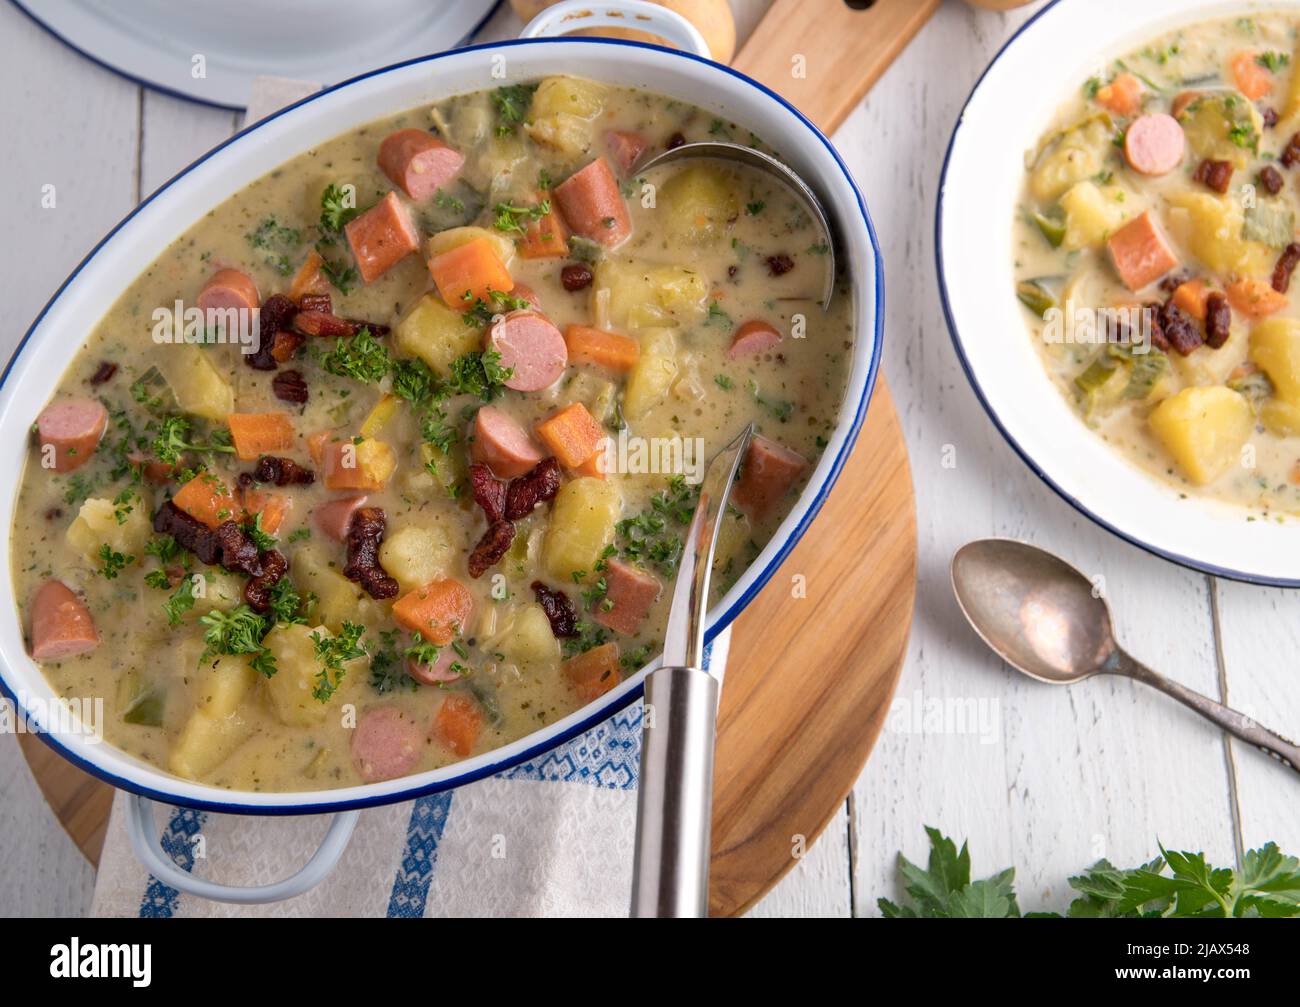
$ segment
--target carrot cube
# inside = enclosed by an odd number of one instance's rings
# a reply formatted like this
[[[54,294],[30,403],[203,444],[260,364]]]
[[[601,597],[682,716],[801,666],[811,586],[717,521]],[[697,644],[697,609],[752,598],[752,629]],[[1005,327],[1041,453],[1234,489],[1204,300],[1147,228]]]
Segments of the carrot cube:
[[[482,730],[483,715],[479,705],[473,698],[461,692],[455,692],[448,695],[436,713],[433,728],[434,737],[443,745],[462,758],[468,756],[472,751]]]
[[[488,301],[492,291],[505,293],[513,289],[514,283],[508,271],[488,239],[480,237],[456,246],[428,260],[429,271],[444,303],[458,310],[467,310],[478,300]]]
[[[1183,311],[1200,321],[1204,321],[1206,317],[1209,291],[1204,282],[1200,280],[1192,280],[1180,284],[1175,290],[1172,296],[1173,303]]]
[[[431,582],[406,594],[393,605],[392,612],[397,624],[414,633],[420,633],[426,640],[439,646],[448,645],[467,624],[474,607],[473,598],[468,589],[458,581],[449,578]]]
[[[387,443],[372,439],[362,439],[358,441],[346,440],[328,443],[323,446],[321,466],[325,485],[330,489],[377,491],[383,490],[397,465],[395,452]]]
[[[1229,64],[1234,83],[1239,91],[1249,100],[1257,101],[1268,95],[1273,90],[1273,78],[1269,71],[1258,62],[1254,51],[1241,51],[1234,55]]]
[[[283,495],[270,493],[250,486],[240,493],[240,503],[242,510],[251,518],[260,514],[260,529],[268,534],[274,535],[282,525],[291,504],[291,499]]]
[[[419,248],[419,236],[406,208],[394,192],[389,192],[380,202],[355,218],[345,226],[345,233],[363,280],[367,283],[373,282],[404,257]]]
[[[640,344],[630,337],[583,325],[569,325],[566,329],[564,335],[570,361],[576,363],[588,363],[620,372],[630,371],[640,357]]]
[[[292,280],[288,296],[297,303],[305,294],[321,294],[328,293],[330,284],[323,274],[322,269],[324,262],[323,257],[313,248]]]
[[[1137,291],[1160,279],[1178,265],[1178,260],[1156,223],[1151,211],[1147,211],[1123,226],[1110,237],[1108,245],[1113,263],[1121,279],[1130,290]]]
[[[564,661],[561,667],[581,702],[590,703],[618,685],[621,681],[619,648],[617,643],[609,642],[590,649]]]
[[[279,411],[264,413],[231,413],[226,417],[238,459],[246,461],[255,460],[261,455],[289,449],[293,444],[296,435],[292,421],[287,413]]]
[[[1130,117],[1137,114],[1141,107],[1142,84],[1136,77],[1128,73],[1121,73],[1112,81],[1098,90],[1094,100],[1117,116]]]
[[[575,402],[555,413],[537,425],[535,429],[539,437],[563,467],[576,470],[594,456],[604,438],[604,430],[582,403]]]
[[[1226,289],[1227,298],[1232,308],[1251,319],[1259,319],[1275,314],[1289,306],[1289,297],[1278,292],[1267,282],[1251,278],[1244,278],[1229,285]]]
[[[182,486],[172,498],[171,502],[178,508],[208,527],[214,529],[226,521],[242,521],[244,513],[229,488],[215,475],[208,473],[200,473]]]
[[[529,259],[563,257],[569,255],[568,240],[568,230],[557,210],[553,206],[550,211],[537,220],[530,222],[526,229],[524,238],[515,242],[520,256]]]

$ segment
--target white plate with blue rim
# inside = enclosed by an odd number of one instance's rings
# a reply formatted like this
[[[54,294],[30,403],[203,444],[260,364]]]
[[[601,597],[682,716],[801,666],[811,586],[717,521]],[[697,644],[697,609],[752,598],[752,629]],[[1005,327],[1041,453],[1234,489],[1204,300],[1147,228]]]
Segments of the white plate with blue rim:
[[[1271,10],[1300,10],[1300,0],[1054,0],[1029,20],[1001,51],[977,83],[955,127],[942,174],[936,217],[936,252],[941,296],[955,348],[972,386],[996,426],[1029,467],[1072,506],[1118,536],[1158,556],[1200,571],[1247,582],[1300,588],[1300,519],[1260,520],[1256,510],[1188,493],[1137,468],[1089,428],[1047,375],[1016,298],[1012,228],[1024,175],[1024,159],[1065,100],[1113,59],[1178,26]]]
[[[468,41],[493,13],[502,0],[369,0],[361,7],[348,0],[164,0],[11,0],[16,6],[51,34],[87,58],[124,77],[155,90],[204,104],[242,111],[247,106],[254,77],[277,76],[332,85],[357,74],[418,56],[456,48]]]

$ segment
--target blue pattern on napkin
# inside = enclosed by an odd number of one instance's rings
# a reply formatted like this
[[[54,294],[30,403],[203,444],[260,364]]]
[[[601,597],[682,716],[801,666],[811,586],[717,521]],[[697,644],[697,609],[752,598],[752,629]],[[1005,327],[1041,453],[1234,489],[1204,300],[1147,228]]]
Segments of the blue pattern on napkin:
[[[201,830],[207,817],[205,812],[177,807],[173,809],[166,830],[160,840],[163,853],[169,857],[183,870],[192,872],[194,865],[194,846],[192,840]],[[176,910],[180,896],[179,892],[150,874],[138,913],[141,918],[171,918]]]
[[[449,791],[417,799],[413,804],[404,852],[394,881],[386,916],[402,918],[419,918],[423,916],[437,853],[437,846],[443,834],[454,791]]]

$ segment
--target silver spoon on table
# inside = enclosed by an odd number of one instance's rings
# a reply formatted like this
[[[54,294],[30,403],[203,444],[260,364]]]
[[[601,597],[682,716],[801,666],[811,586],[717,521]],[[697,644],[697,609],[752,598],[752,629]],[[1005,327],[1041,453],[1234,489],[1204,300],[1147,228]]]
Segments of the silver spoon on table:
[[[702,917],[707,915],[714,753],[720,684],[715,672],[704,669],[704,634],[711,572],[718,531],[732,487],[755,430],[752,423],[710,462],[700,487],[700,497],[684,542],[668,619],[661,666],[648,675],[645,682],[642,748],[638,792],[631,912],[632,917]]]
[[[835,238],[830,221],[819,198],[798,174],[776,158],[740,144],[717,141],[701,141],[678,145],[634,166],[634,173],[639,174],[664,164],[687,159],[704,159],[736,162],[756,169],[772,177],[787,189],[809,216],[820,232],[826,250],[825,259],[826,274],[820,303],[823,310],[828,310],[833,295],[836,273]]]
[[[1300,774],[1300,747],[1245,716],[1155,672],[1124,651],[1115,639],[1109,607],[1085,575],[1052,553],[1022,542],[1006,539],[984,539],[969,543],[957,551],[951,563],[951,577],[958,604],[977,634],[1010,666],[1036,680],[1052,684],[1071,684],[1102,673],[1129,677],[1166,693],[1238,738],[1253,745]]]

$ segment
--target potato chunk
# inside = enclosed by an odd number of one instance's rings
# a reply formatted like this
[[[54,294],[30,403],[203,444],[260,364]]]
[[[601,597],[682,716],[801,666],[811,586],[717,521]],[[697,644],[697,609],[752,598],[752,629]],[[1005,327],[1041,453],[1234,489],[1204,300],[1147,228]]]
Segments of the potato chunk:
[[[238,709],[254,687],[258,675],[244,658],[230,656],[205,660],[195,672],[188,665],[193,659],[192,648],[182,646],[180,653],[187,664],[186,673],[191,676],[191,691],[194,707],[169,754],[169,768],[180,776],[195,779],[208,773],[229,757],[249,733],[250,726]]]
[[[158,355],[156,365],[171,389],[181,410],[210,420],[225,421],[228,414],[234,411],[234,392],[227,380],[212,362],[211,351],[195,345],[182,344],[168,347],[167,351]]]
[[[672,330],[667,328],[644,329],[641,335],[641,354],[629,374],[624,394],[623,413],[630,420],[640,419],[664,399],[678,372],[675,337]]]
[[[556,580],[568,581],[575,571],[591,571],[607,545],[613,541],[615,526],[621,511],[621,495],[612,481],[591,477],[582,477],[569,482],[560,489],[554,500],[544,544],[544,556],[547,569]]]
[[[1046,203],[1055,200],[1077,183],[1099,174],[1109,151],[1114,132],[1113,124],[1103,113],[1090,117],[1059,134],[1037,159],[1030,177],[1030,190],[1036,199]]]
[[[399,529],[385,539],[380,548],[380,563],[388,574],[397,580],[404,594],[423,585],[446,576],[454,555],[453,547],[445,531],[436,526],[409,525]]]
[[[102,546],[107,545],[115,552],[143,560],[143,549],[151,534],[152,529],[149,504],[136,497],[121,509],[122,521],[118,521],[119,507],[112,500],[101,498],[89,498],[83,504],[76,518],[66,531],[66,538],[69,545],[93,563],[97,563]]]
[[[1168,201],[1176,208],[1170,219],[1172,229],[1190,248],[1194,255],[1212,271],[1227,275],[1262,275],[1271,273],[1275,256],[1266,244],[1243,239],[1241,235],[1244,219],[1238,200],[1222,198],[1207,192],[1190,191],[1171,194]]]
[[[386,616],[385,608],[373,599],[357,584],[345,578],[336,566],[331,565],[322,550],[314,542],[298,550],[293,557],[293,575],[301,594],[305,597],[310,592],[317,597],[315,616],[332,631],[338,632],[344,620],[367,625],[378,623]]]
[[[280,625],[273,628],[263,641],[276,661],[276,673],[265,681],[266,693],[277,718],[286,725],[305,726],[321,722],[334,708],[331,703],[318,701],[313,694],[321,668],[316,658],[312,634],[317,633],[326,639],[331,633],[324,627],[310,628],[302,624]],[[349,662],[346,666],[350,674],[357,662]]]
[[[559,641],[554,637],[549,621],[540,605],[533,601],[520,607],[515,613],[499,643],[500,650],[512,661],[522,664],[553,662],[558,660],[560,653]]]
[[[1271,318],[1258,323],[1251,332],[1249,356],[1251,360],[1265,372],[1274,386],[1278,398],[1300,405],[1300,320],[1288,318]]]
[[[509,266],[516,252],[514,242],[499,231],[473,226],[463,226],[440,231],[429,238],[426,244],[427,258],[432,258],[479,238],[484,238],[489,242],[504,265]]]
[[[462,314],[448,307],[432,292],[420,298],[399,322],[395,330],[396,344],[403,352],[421,359],[439,375],[448,376],[453,361],[467,353],[480,349],[481,335],[475,327],[466,325]]]
[[[571,77],[557,76],[543,79],[533,96],[525,130],[534,142],[572,156],[585,152],[592,147],[594,136],[593,120],[599,115],[604,105],[604,87],[594,82]]]
[[[1238,459],[1241,449],[1249,439],[1254,425],[1253,413],[1245,397],[1223,386],[1187,388],[1162,402],[1152,411],[1149,420],[1152,430],[1192,482],[1202,486],[1222,476]]]
[[[712,245],[724,236],[729,222],[739,215],[739,201],[736,194],[740,187],[735,173],[711,164],[695,164],[676,173],[659,188],[657,207],[667,233],[677,241],[699,246]]]
[[[599,306],[596,302],[601,290],[608,290],[609,323],[615,328],[630,329],[695,324],[707,313],[708,283],[702,274],[684,267],[658,265],[627,257],[607,257],[597,265],[592,286],[592,317],[599,317]]]
[[[1263,131],[1262,115],[1252,102],[1239,93],[1232,91],[1208,93],[1192,101],[1181,115],[1180,120],[1189,146],[1199,159],[1227,161],[1238,170],[1246,169],[1253,158]]]
[[[1128,214],[1126,204],[1116,198],[1120,190],[1114,188],[1103,190],[1090,180],[1075,185],[1061,197],[1060,203],[1066,212],[1066,232],[1061,245],[1069,251],[1100,246],[1109,236],[1123,224]]]

